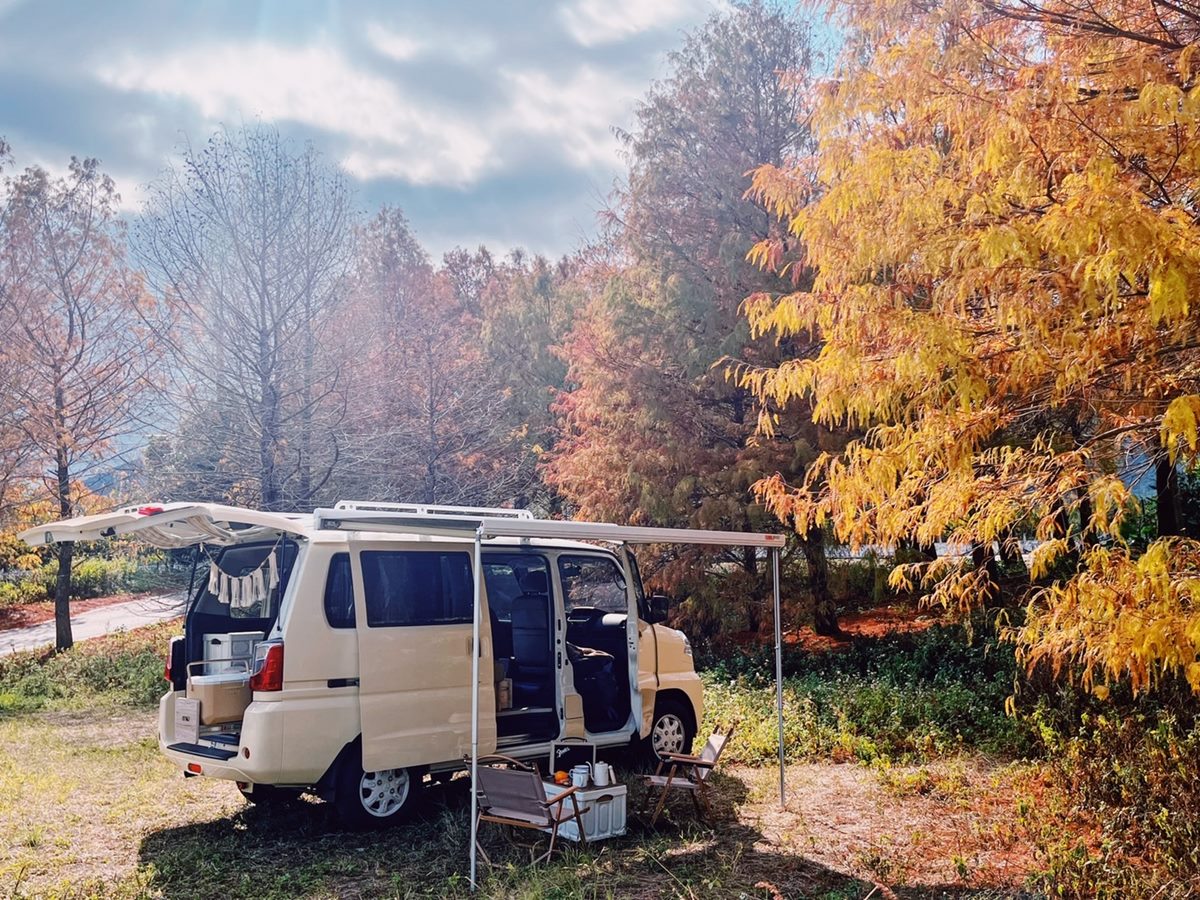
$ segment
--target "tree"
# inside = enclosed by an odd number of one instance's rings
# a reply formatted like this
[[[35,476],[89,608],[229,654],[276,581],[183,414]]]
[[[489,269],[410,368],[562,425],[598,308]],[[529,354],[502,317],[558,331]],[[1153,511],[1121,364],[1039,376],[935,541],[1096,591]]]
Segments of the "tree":
[[[354,344],[357,359],[352,375],[353,465],[340,482],[353,484],[357,493],[394,500],[433,503],[499,503],[510,498],[516,474],[509,464],[512,437],[503,412],[507,397],[482,352],[479,317],[445,272],[436,272],[399,210],[385,208],[362,229],[353,277]]]
[[[752,484],[771,471],[793,472],[817,448],[817,430],[794,413],[771,440],[756,439],[755,426],[760,411],[751,393],[726,375],[726,359],[766,364],[804,348],[752,339],[738,311],[746,296],[784,284],[776,273],[762,272],[745,260],[751,246],[779,230],[770,213],[744,195],[751,184],[747,172],[768,159],[781,163],[806,146],[803,75],[781,81],[780,72],[804,73],[812,61],[808,29],[791,15],[752,1],[715,16],[670,57],[671,74],[639,106],[636,128],[623,135],[630,160],[628,181],[611,215],[625,263],[607,285],[595,291],[565,347],[571,389],[558,404],[564,432],[547,477],[583,514],[660,524],[762,530],[771,518],[755,505]],[[818,630],[837,634],[836,614],[825,584],[822,532],[803,531]],[[744,608],[750,627],[757,627],[762,571],[752,547],[716,557],[735,564],[746,584]],[[677,584],[686,570],[704,572],[713,558],[704,551],[683,558],[660,554],[664,578]],[[702,587],[693,580],[687,586],[697,598]]]
[[[757,171],[754,188],[801,245],[811,287],[777,296],[760,296],[747,310],[753,333],[783,339],[820,335],[820,355],[746,373],[745,383],[764,399],[785,406],[810,402],[820,424],[865,429],[842,453],[822,455],[801,479],[771,478],[759,487],[772,509],[806,523],[828,523],[851,544],[892,543],[911,535],[990,548],[1030,523],[1043,544],[1034,556],[1024,625],[1012,633],[1027,664],[1076,665],[1083,683],[1101,690],[1120,677],[1143,689],[1165,672],[1180,671],[1200,691],[1196,544],[1164,535],[1140,555],[1124,541],[1120,526],[1132,502],[1117,461],[1132,444],[1159,473],[1159,488],[1170,494],[1174,464],[1192,465],[1197,451],[1198,393],[1195,289],[1200,280],[1196,194],[1200,160],[1192,151],[1200,123],[1192,85],[1200,17],[1191,6],[1122,0],[1096,4],[840,0],[830,6],[850,38],[838,72],[820,92],[814,123],[820,153]],[[992,587],[986,568],[951,559],[900,567],[893,578],[925,585],[935,602],[970,610],[986,600]],[[780,258],[780,241],[766,241],[755,252],[764,264]]]
[[[341,455],[340,434],[345,410],[341,379],[346,353],[335,341],[352,249],[353,212],[344,175],[323,161],[311,144],[298,148],[283,139],[275,129],[262,124],[218,132],[200,149],[185,146],[182,162],[153,185],[145,213],[135,230],[137,253],[161,292],[179,299],[183,329],[172,347],[182,375],[176,393],[181,418],[216,416],[228,429],[192,429],[222,443],[224,464],[253,478],[253,501],[267,509],[310,508],[331,477]],[[239,491],[248,494],[249,482],[239,482]]]
[[[5,182],[6,200],[2,225],[3,317],[8,326],[4,356],[8,375],[6,394],[15,399],[14,419],[24,445],[23,460],[29,464],[26,477],[40,481],[62,518],[71,516],[84,489],[83,478],[96,478],[110,461],[118,440],[133,436],[140,424],[139,415],[152,387],[163,348],[157,336],[168,331],[163,308],[145,291],[141,276],[125,263],[124,232],[115,212],[118,199],[112,180],[101,172],[96,159],[72,159],[67,176],[55,178],[36,166]],[[71,587],[72,543],[59,544],[55,592],[56,647],[61,650],[72,646],[69,604]]]

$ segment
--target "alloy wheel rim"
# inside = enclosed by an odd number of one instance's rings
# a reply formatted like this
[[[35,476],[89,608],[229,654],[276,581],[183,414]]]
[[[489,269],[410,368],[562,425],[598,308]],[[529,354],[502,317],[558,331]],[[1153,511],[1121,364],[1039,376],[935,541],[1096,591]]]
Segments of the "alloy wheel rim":
[[[677,715],[669,713],[657,718],[652,733],[652,747],[656,754],[661,755],[668,753],[678,753],[682,751],[684,739],[684,726],[682,721]]]
[[[383,818],[392,815],[404,805],[410,788],[410,782],[407,769],[392,769],[375,772],[364,772],[360,780],[359,791],[360,802],[364,810],[372,816]]]

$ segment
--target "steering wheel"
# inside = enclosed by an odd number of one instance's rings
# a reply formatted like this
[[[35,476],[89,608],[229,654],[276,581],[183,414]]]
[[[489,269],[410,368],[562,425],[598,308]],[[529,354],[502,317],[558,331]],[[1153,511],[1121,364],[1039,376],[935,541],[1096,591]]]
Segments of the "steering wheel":
[[[590,625],[599,618],[603,617],[604,611],[595,607],[578,606],[573,608],[568,612],[567,621],[569,625]]]

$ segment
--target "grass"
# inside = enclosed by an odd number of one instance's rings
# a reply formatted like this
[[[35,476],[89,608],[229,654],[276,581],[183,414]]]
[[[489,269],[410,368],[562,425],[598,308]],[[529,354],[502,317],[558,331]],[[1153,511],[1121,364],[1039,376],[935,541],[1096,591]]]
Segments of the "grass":
[[[930,645],[919,642],[879,655],[865,647],[832,660],[789,658],[787,696],[789,749],[788,809],[780,812],[776,799],[774,694],[753,660],[732,660],[707,672],[710,721],[740,718],[739,734],[715,777],[717,821],[698,824],[682,797],[666,826],[654,832],[634,818],[627,837],[557,855],[549,864],[529,869],[529,853],[497,831],[485,831],[488,851],[502,865],[486,871],[479,895],[485,897],[863,898],[887,884],[901,897],[1014,897],[1040,866],[1039,849],[1069,825],[1069,811],[1039,764],[1000,764],[979,756],[979,746],[1010,746],[1009,726],[985,717],[995,685],[979,675],[996,661],[983,654],[948,660],[955,679],[939,674]],[[283,810],[248,806],[230,783],[185,778],[157,752],[154,715],[167,639],[179,626],[170,623],[82,644],[66,654],[0,659],[0,835],[0,897],[238,897],[429,896],[466,897],[467,791],[462,777],[432,789],[417,821],[382,834],[343,833],[327,805],[306,798]]]

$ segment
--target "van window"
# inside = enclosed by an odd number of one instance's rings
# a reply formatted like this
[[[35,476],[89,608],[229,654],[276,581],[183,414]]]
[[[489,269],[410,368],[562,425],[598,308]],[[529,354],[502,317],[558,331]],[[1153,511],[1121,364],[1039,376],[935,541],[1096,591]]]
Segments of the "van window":
[[[324,610],[329,625],[334,628],[355,628],[355,613],[352,586],[349,553],[337,553],[331,558],[326,581],[324,599]]]
[[[379,627],[434,625],[472,623],[473,589],[470,554],[462,552],[409,551],[362,551],[361,558],[368,627]]]
[[[524,553],[510,554],[487,553],[483,556],[482,565],[490,612],[497,621],[506,622],[511,621],[511,610],[514,600],[526,593],[548,595],[549,587],[548,565],[544,557]]]
[[[604,557],[582,556],[559,556],[558,561],[566,611],[579,607],[589,607],[603,610],[610,613],[628,613],[628,604],[625,579],[619,567],[614,560]]]
[[[242,577],[262,567],[270,552],[277,552],[279,585],[264,600],[247,607],[233,607],[228,603],[221,603],[217,596],[207,590],[207,572],[202,566],[197,573],[198,586],[195,602],[194,611],[201,614],[218,615],[235,619],[261,619],[274,618],[278,611],[280,599],[284,596],[297,556],[298,546],[293,540],[284,539],[281,543],[261,543],[234,545],[221,548],[208,557],[226,574],[233,577]]]

